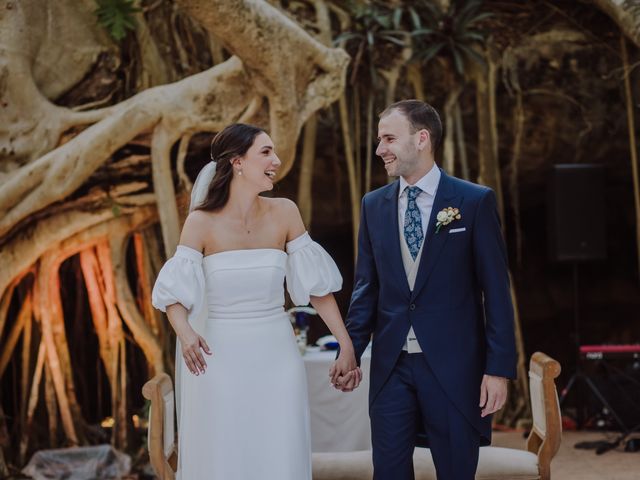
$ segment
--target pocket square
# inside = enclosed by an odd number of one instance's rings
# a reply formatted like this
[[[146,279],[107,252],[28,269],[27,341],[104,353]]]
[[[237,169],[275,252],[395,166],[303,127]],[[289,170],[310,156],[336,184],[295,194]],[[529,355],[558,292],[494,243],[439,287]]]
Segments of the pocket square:
[[[466,227],[461,227],[463,228],[457,228],[449,230],[449,232],[450,234],[462,232],[466,231]]]

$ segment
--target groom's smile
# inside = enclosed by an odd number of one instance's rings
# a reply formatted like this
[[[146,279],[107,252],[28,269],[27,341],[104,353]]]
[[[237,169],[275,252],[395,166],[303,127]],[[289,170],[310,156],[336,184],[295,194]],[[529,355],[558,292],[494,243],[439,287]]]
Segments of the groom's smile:
[[[385,167],[387,167],[397,160],[395,156],[391,157],[383,157],[383,159]]]
[[[382,159],[387,174],[392,177],[404,177],[411,185],[427,173],[433,165],[433,156],[430,141],[430,134],[428,130],[414,128],[405,115],[398,111],[392,111],[381,116],[378,125],[378,145],[376,149],[376,155]]]

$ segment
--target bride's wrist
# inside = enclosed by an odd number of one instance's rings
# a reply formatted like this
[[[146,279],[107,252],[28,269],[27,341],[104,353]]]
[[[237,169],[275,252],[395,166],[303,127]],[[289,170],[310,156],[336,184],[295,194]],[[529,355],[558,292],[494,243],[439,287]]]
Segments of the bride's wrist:
[[[354,354],[354,350],[351,341],[347,340],[348,341],[339,342],[340,349],[340,353],[343,354]]]
[[[176,335],[180,341],[184,341],[189,334],[190,334],[192,330],[191,325],[187,324],[178,329],[176,329]]]

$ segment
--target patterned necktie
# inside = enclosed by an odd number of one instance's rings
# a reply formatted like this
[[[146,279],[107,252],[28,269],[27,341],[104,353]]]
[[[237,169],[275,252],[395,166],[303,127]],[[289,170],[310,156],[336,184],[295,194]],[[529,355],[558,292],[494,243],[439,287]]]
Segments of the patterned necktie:
[[[410,186],[405,190],[407,191],[408,201],[404,219],[404,237],[410,253],[414,261],[415,261],[423,241],[423,234],[421,214],[415,198],[423,191],[418,186]]]

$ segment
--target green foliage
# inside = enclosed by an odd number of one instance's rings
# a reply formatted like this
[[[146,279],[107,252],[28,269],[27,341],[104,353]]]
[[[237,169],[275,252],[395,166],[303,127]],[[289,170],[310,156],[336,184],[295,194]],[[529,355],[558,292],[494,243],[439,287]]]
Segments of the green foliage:
[[[120,217],[122,213],[120,205],[117,202],[113,201],[112,200],[111,208],[113,216],[116,218]]]
[[[484,60],[478,48],[486,42],[486,34],[479,27],[480,22],[493,15],[482,11],[483,0],[452,0],[445,12],[432,0],[405,0],[393,8],[389,7],[388,2],[375,1],[350,1],[347,6],[354,19],[353,25],[350,31],[344,32],[335,39],[336,44],[343,42],[354,60],[352,66],[353,71],[352,84],[359,68],[363,65],[368,65],[372,83],[376,81],[375,70],[376,62],[385,64],[401,48],[411,45],[414,53],[412,60],[425,64],[437,56],[448,58],[455,72],[464,77],[465,66],[470,61],[485,65]]]
[[[136,26],[135,18],[132,16],[141,10],[135,6],[134,0],[96,0],[98,7],[94,12],[98,18],[98,23],[109,32],[112,37],[119,42],[126,36],[127,30],[135,30]]]
[[[385,2],[373,2],[368,3],[356,2],[349,2],[348,7],[354,17],[352,30],[340,34],[335,40],[335,44],[345,43],[345,48],[351,51],[353,60],[352,69],[352,84],[355,80],[355,76],[361,64],[366,64],[369,70],[370,80],[373,84],[376,80],[375,67],[376,53],[386,52],[385,47],[391,46],[402,49],[407,43],[408,32],[399,29],[395,19],[394,11],[388,8]]]
[[[472,61],[484,65],[484,61],[481,55],[477,50],[477,46],[484,44],[486,40],[486,34],[478,28],[478,23],[492,16],[491,13],[481,11],[483,6],[483,0],[452,0],[446,11],[441,10],[439,6],[428,0],[419,0],[410,3],[406,8],[410,21],[412,30],[411,34],[415,41],[414,50],[414,58],[424,63],[429,61],[438,55],[444,55],[450,59],[456,71],[460,76],[464,75],[465,61]]]

